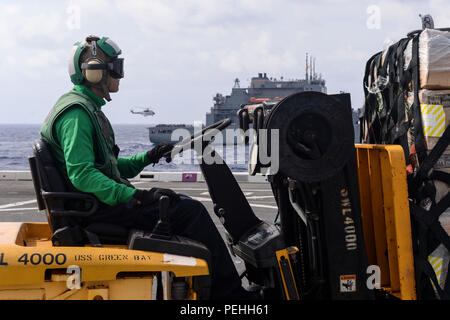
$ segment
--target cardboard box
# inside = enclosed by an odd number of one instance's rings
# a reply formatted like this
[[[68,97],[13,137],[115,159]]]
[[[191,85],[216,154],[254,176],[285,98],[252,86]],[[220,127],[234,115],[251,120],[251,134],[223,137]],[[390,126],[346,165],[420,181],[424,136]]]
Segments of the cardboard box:
[[[421,34],[419,40],[419,59],[420,81],[422,89],[450,89],[450,32],[430,29],[425,29]]]
[[[419,61],[420,83],[421,89],[440,90],[450,89],[450,32],[430,29],[425,29],[419,37]],[[412,40],[410,40],[404,52],[405,63],[404,68],[406,69],[409,65],[412,55]]]

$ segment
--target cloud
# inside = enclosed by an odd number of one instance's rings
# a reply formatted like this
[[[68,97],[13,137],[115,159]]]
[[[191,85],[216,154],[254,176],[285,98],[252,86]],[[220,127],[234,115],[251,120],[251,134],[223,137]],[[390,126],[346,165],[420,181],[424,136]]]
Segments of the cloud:
[[[262,20],[265,15],[271,13],[275,2],[267,0],[262,0],[258,1],[250,0],[233,1],[227,0],[221,1],[199,0],[195,1],[189,0],[155,1],[141,0],[126,1],[116,1],[115,3],[119,11],[132,17],[146,33],[165,32],[188,32],[198,29],[209,29],[218,26],[222,26],[233,27],[233,25],[240,25],[250,24],[257,20]]]
[[[337,48],[333,48],[327,55],[326,57],[329,61],[336,62],[350,62],[354,61],[359,62],[365,60],[367,56],[366,52],[361,50],[355,49],[352,44],[347,43],[342,46]]]
[[[57,66],[62,63],[61,58],[61,51],[55,51],[43,49],[37,49],[34,54],[29,56],[25,58],[25,63],[27,67],[32,68],[45,68],[53,66]]]
[[[318,0],[310,2],[294,0],[100,0],[86,0],[23,2],[4,0],[0,6],[0,56],[0,68],[10,75],[0,80],[14,98],[6,98],[5,104],[26,105],[36,103],[27,95],[21,94],[25,85],[39,92],[39,103],[45,116],[48,106],[71,85],[67,73],[67,60],[72,44],[90,34],[110,36],[123,50],[126,78],[121,81],[121,93],[114,95],[110,114],[112,122],[133,122],[136,118],[128,115],[128,108],[120,108],[121,105],[155,105],[163,109],[153,121],[187,121],[202,118],[212,104],[211,96],[218,91],[228,95],[235,78],[241,78],[241,83],[260,72],[267,72],[269,76],[291,78],[303,77],[306,51],[317,58],[317,72],[324,74],[330,93],[345,90],[351,92],[355,106],[362,104],[362,79],[365,62],[370,56],[384,47],[387,39],[397,41],[411,30],[420,28],[419,13],[432,13],[437,27],[450,26],[448,0],[413,1],[395,0]],[[381,29],[367,29],[367,8],[370,4],[380,7]],[[20,113],[8,112],[9,119],[23,119]]]
[[[34,10],[36,6],[14,5],[0,5],[0,36],[2,40],[2,44],[0,50],[6,50],[21,47],[31,47],[39,45],[48,44],[56,45],[57,43],[61,43],[64,38],[64,34],[61,30],[64,24],[62,13],[55,10],[41,12]]]
[[[16,5],[4,5],[4,4],[0,6],[0,37],[2,40],[0,50],[10,49],[16,46],[16,38],[14,32],[14,28],[17,23],[15,17],[19,16],[20,12],[20,7]]]
[[[255,70],[262,70],[274,73],[278,71],[296,67],[298,62],[298,58],[296,58],[291,50],[282,48],[273,48],[272,41],[274,35],[266,31],[258,34],[254,34],[253,38],[245,40],[240,45],[231,48],[222,52],[218,56],[218,61],[222,70],[231,73],[250,73]]]
[[[429,9],[430,7],[430,12],[423,12],[424,14],[428,13],[432,13],[434,19],[435,25],[436,28],[449,27],[450,25],[450,17],[448,13],[450,12],[450,5],[449,1],[445,0],[431,0],[430,2]]]

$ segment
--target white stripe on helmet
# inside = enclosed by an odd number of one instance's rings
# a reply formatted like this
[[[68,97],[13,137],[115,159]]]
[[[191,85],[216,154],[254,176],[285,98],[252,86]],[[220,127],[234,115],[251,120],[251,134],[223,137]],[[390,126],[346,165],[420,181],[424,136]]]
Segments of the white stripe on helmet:
[[[109,38],[104,42],[110,45],[115,51],[117,53],[119,53],[121,50],[119,46],[113,41]]]
[[[69,57],[68,65],[69,69],[68,68],[70,77],[71,76],[75,74],[76,72],[74,61],[75,57],[75,54],[78,48],[78,45],[74,45],[72,49],[71,53]]]

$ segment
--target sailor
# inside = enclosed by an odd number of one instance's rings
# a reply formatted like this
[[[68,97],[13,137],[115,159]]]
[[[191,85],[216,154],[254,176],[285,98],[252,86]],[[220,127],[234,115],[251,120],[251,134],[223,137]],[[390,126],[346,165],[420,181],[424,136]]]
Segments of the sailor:
[[[118,92],[120,79],[124,77],[124,59],[119,57],[121,50],[109,37],[88,36],[84,41],[75,43],[69,61],[69,72],[74,88],[60,97],[44,121],[40,133],[42,139],[49,144],[60,171],[70,187],[82,192],[93,194],[101,202],[96,213],[83,219],[82,223],[87,225],[96,222],[101,222],[120,225],[130,229],[136,228],[151,231],[157,223],[159,216],[157,201],[162,194],[170,197],[169,218],[173,233],[199,241],[207,246],[212,256],[212,272],[211,299],[254,299],[256,295],[242,288],[240,279],[224,242],[205,207],[201,203],[186,196],[178,194],[172,190],[155,187],[149,190],[135,188],[127,179],[135,176],[150,164],[159,162],[165,153],[171,150],[172,146],[168,144],[160,144],[146,152],[127,157],[118,157],[120,149],[115,144],[113,128],[102,110],[107,101],[111,101],[110,93]]]

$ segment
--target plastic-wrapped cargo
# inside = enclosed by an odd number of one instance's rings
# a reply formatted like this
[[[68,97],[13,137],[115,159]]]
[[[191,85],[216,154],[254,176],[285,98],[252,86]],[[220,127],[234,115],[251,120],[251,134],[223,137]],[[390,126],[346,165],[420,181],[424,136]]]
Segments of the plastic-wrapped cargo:
[[[441,138],[444,131],[450,124],[450,90],[428,90],[424,89],[419,91],[419,98],[424,136],[427,147],[429,153],[434,147],[439,139]],[[450,144],[445,150],[432,169],[450,173]],[[436,189],[435,201],[438,202],[448,193],[450,186],[443,182],[437,180],[433,182]],[[442,213],[439,220],[446,232],[450,235],[450,209]],[[414,100],[414,94],[408,91],[408,97],[407,101],[410,108]],[[414,141],[410,138],[410,147]]]
[[[450,255],[448,251],[445,246],[441,244],[428,256],[428,260],[432,267],[436,275],[438,283],[442,290],[444,290],[447,279],[448,273],[448,268],[450,259]],[[434,290],[438,299],[439,297],[434,284],[432,284]]]
[[[442,136],[444,131],[450,124],[450,90],[429,90],[425,89],[419,91],[419,99],[422,122],[422,126],[427,149],[427,151],[431,151]],[[437,161],[433,168],[450,173],[450,145],[448,145],[442,155]],[[407,101],[409,106],[411,106],[414,98],[413,93],[409,92]],[[448,188],[444,191],[448,192]]]
[[[428,90],[424,89],[419,91],[419,98],[422,123],[427,150],[429,152],[433,149],[443,132],[450,124],[450,90]],[[444,290],[448,275],[450,256],[448,249],[441,243],[428,257],[428,261],[431,265],[435,273],[438,284],[442,290]],[[448,173],[450,174],[450,145],[446,149],[432,169]],[[435,188],[434,202],[439,203],[448,193],[450,186],[444,182],[437,180],[433,180],[433,184]],[[448,208],[439,215],[439,222],[447,234],[450,235],[450,208]],[[408,91],[408,96],[407,103],[410,108],[414,101],[414,94]],[[436,286],[432,283],[433,288],[437,297],[439,298]],[[427,201],[427,208],[431,205],[431,201]],[[414,142],[410,138],[410,145]]]
[[[411,218],[413,222],[413,246],[415,254],[415,266],[418,277],[416,286],[419,299],[427,299],[434,288],[438,298],[450,299],[450,276],[448,272],[450,257],[450,212],[449,201],[450,179],[450,43],[450,28],[443,29],[429,29],[412,31],[404,38],[389,46],[387,50],[377,52],[367,60],[363,80],[363,88],[365,95],[364,107],[361,113],[361,142],[372,144],[395,144],[403,146],[405,156],[408,181],[408,193],[410,200]]]
[[[423,131],[428,150],[431,150],[436,144],[440,137],[442,137],[444,131],[450,124],[450,90],[425,90],[419,90],[420,109],[421,109]],[[450,154],[450,146],[448,146],[443,154]],[[450,76],[446,75],[450,78]]]
[[[450,32],[432,29],[426,29],[421,32],[419,39],[419,63],[420,85],[421,89],[439,90],[446,89],[450,89],[450,79],[449,75],[450,71]],[[412,53],[412,40],[410,40],[405,50],[405,61],[404,68],[406,69],[411,61]]]
[[[442,136],[443,132],[450,124],[450,90],[441,91],[435,90],[419,90],[419,96],[423,129],[428,151],[431,151]],[[433,168],[450,174],[450,144],[437,161]],[[435,181],[436,193],[436,201],[440,201],[448,192],[449,186],[443,182]],[[450,210],[448,210],[442,214],[441,217],[445,216],[445,226],[443,226],[450,235]]]

